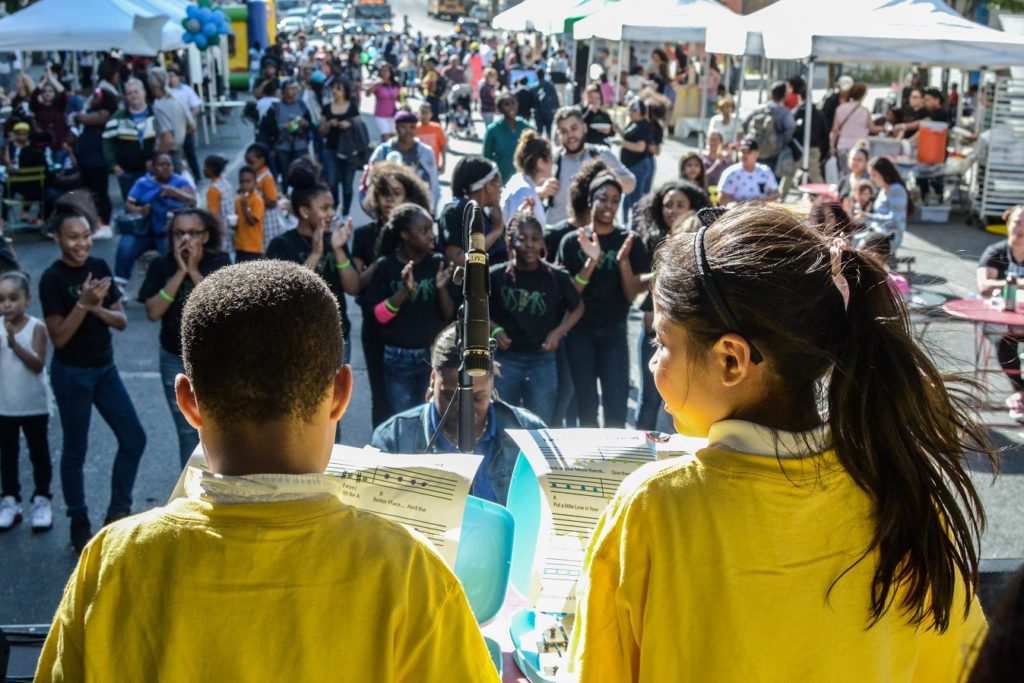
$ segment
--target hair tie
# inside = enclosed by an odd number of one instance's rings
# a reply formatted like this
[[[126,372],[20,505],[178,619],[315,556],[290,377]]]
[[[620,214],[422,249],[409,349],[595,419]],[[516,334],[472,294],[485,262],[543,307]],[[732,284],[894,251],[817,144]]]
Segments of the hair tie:
[[[842,257],[845,246],[845,241],[840,238],[835,238],[830,246],[831,268],[831,274],[834,285],[839,292],[843,300],[844,312],[848,309],[850,297],[850,289],[849,284],[842,272]]]

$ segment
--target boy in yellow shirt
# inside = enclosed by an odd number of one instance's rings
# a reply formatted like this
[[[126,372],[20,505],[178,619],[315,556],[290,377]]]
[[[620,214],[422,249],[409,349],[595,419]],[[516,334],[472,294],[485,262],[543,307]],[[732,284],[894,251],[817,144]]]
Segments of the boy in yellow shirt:
[[[235,239],[236,262],[241,262],[261,259],[263,257],[265,204],[257,187],[257,173],[251,166],[243,166],[239,171],[239,190],[235,200],[238,221]]]
[[[211,473],[188,470],[185,498],[105,527],[85,549],[65,591],[41,656],[35,680],[244,681],[498,681],[460,584],[431,547],[403,528],[340,503],[335,481],[322,476],[332,450],[335,425],[348,405],[352,380],[350,368],[342,363],[343,342],[336,302],[321,278],[297,264],[262,260],[226,268],[206,278],[192,293],[182,315],[182,349],[186,374],[177,376],[177,399],[185,417],[197,428]]]

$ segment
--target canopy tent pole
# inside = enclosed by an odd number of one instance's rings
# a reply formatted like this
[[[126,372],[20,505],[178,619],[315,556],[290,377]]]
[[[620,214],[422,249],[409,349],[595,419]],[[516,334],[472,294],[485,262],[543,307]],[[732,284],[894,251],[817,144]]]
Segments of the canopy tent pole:
[[[765,95],[766,81],[765,79],[766,73],[770,68],[770,60],[766,57],[762,56],[761,61],[760,77],[758,101],[758,105],[763,104]]]
[[[804,182],[808,182],[809,174],[810,152],[811,131],[813,123],[813,85],[815,61],[813,57],[807,59],[807,76],[805,92],[805,109],[803,151],[802,158],[802,177]]]
[[[977,104],[975,108],[975,134],[979,135],[983,132],[985,111],[986,108],[984,100],[985,86],[985,79],[987,71],[987,67],[983,66],[980,71],[979,83],[977,100]]]
[[[707,114],[707,103],[708,99],[707,86],[710,68],[710,54],[704,44],[704,54],[701,77],[698,81],[698,85],[700,88],[700,95],[699,102],[700,109],[698,118],[700,126],[698,132],[698,149],[704,149],[704,139],[706,132],[705,118]]]
[[[74,87],[77,91],[81,89],[81,83],[79,73],[79,59],[77,51],[70,51],[73,80]]]
[[[618,49],[618,60],[616,72],[616,79],[614,85],[614,90],[616,101],[613,105],[618,103],[622,79],[624,54],[626,41],[624,39],[620,39]]]
[[[960,71],[958,103],[956,113],[956,120],[955,125],[959,125],[962,120],[965,101],[967,93],[967,72],[961,69]]]
[[[731,80],[732,74],[732,55],[723,55],[723,63],[721,67],[724,71],[724,87],[727,94],[730,93]]]
[[[745,54],[741,57],[740,68],[740,73],[737,91],[736,104],[733,116],[738,117],[738,120],[742,121],[741,109],[742,105],[745,80],[745,72],[747,64],[747,55]],[[728,145],[737,141],[735,140],[724,140],[723,142]],[[737,127],[737,134],[739,134],[739,127]]]

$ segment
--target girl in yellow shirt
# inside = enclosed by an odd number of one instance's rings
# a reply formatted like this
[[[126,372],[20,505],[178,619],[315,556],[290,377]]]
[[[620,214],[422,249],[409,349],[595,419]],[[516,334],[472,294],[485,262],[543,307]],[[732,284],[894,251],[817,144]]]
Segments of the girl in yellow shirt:
[[[656,385],[680,433],[709,438],[709,446],[692,456],[652,463],[625,481],[602,518],[588,550],[565,678],[589,681],[956,681],[968,667],[986,626],[976,596],[978,541],[985,514],[963,463],[966,453],[993,454],[981,428],[970,420],[968,407],[912,339],[905,309],[887,285],[885,267],[872,256],[833,243],[782,208],[754,205],[734,209],[697,233],[672,236],[658,250],[654,288],[656,351],[651,364]]]

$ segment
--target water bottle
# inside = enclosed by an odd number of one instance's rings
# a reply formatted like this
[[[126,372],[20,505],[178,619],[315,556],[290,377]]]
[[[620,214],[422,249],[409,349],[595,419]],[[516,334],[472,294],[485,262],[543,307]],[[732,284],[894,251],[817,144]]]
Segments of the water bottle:
[[[1003,301],[1002,290],[996,289],[991,292],[988,302],[988,307],[993,310],[1003,310]]]
[[[1017,292],[1018,288],[1017,279],[1013,274],[1008,274],[1005,283],[1003,291],[1003,311],[1015,311],[1017,302]]]

